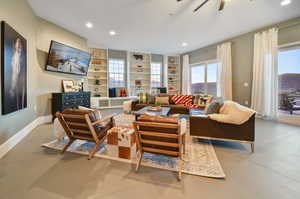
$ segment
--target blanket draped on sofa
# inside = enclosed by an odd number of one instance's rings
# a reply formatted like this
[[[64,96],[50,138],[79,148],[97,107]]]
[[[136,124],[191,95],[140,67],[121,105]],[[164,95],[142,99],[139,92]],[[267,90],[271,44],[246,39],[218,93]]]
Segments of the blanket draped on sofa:
[[[219,114],[211,114],[209,115],[210,119],[223,123],[227,123],[239,125],[242,124],[250,119],[251,116],[256,113],[255,111],[251,109],[241,105],[235,102],[231,101],[225,101],[223,106],[221,107],[220,112]]]

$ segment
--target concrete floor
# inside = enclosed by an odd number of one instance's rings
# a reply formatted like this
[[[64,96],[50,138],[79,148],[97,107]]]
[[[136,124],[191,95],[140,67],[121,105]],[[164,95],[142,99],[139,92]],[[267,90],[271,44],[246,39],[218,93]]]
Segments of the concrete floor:
[[[40,145],[53,139],[52,134],[52,125],[43,125],[37,128],[0,161],[0,199],[84,199],[139,198],[170,198],[174,199],[179,198],[228,199],[295,199],[300,198],[300,128],[293,126],[266,121],[257,120],[256,137],[256,150],[255,154],[250,154],[250,146],[238,143],[222,142],[214,142],[215,149],[220,162],[227,176],[226,180],[213,179],[189,175],[184,175],[182,182],[178,182],[174,173],[157,169],[141,167],[140,172],[136,173],[131,165],[124,163],[95,158],[89,161],[83,156],[68,153],[61,155],[56,151],[42,148]]]

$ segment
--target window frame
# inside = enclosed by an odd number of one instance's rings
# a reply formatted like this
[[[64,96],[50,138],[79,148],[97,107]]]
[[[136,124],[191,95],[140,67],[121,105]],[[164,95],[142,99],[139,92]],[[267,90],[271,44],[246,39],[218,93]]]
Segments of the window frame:
[[[150,82],[151,88],[157,88],[163,87],[163,63],[161,62],[151,62],[150,65]],[[157,74],[153,74],[152,71],[152,64],[159,64],[160,66],[160,75],[159,73],[160,77],[160,86],[156,87],[153,86],[152,83],[152,75],[159,75]]]
[[[190,85],[192,89],[192,75],[191,77],[192,71],[192,67],[194,67],[204,65],[201,67],[204,67],[204,82],[205,94],[208,94],[208,77],[207,79],[208,74],[207,71],[208,73],[207,67],[208,69],[208,65],[212,64],[216,64],[218,65],[220,61],[217,59],[211,59],[213,60],[209,60],[198,62],[199,63],[190,64]],[[218,69],[217,67],[216,82],[216,87],[218,84]],[[193,92],[192,94],[194,94]]]
[[[126,86],[126,60],[122,59],[114,58],[109,58],[108,61],[108,87],[111,88],[125,88]],[[116,74],[121,75],[119,74],[123,75],[123,86],[116,86],[112,87],[111,85],[111,81],[110,80],[111,74]],[[110,61],[118,61],[123,63],[123,73],[111,72],[110,63]]]

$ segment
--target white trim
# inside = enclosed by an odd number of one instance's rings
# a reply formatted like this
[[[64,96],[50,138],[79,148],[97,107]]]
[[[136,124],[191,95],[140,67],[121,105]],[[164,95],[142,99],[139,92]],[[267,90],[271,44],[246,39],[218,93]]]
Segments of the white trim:
[[[48,115],[46,116],[42,116],[37,118],[22,129],[14,135],[1,145],[0,146],[0,159],[13,148],[21,141],[34,129],[38,126],[43,124],[52,122],[52,115]]]
[[[191,67],[199,65],[207,65],[212,63],[219,62],[219,60],[217,59],[211,59],[203,61],[196,63],[190,64],[190,68]]]
[[[278,49],[289,47],[300,45],[300,41],[295,41],[297,42],[293,42],[284,44],[278,46]]]

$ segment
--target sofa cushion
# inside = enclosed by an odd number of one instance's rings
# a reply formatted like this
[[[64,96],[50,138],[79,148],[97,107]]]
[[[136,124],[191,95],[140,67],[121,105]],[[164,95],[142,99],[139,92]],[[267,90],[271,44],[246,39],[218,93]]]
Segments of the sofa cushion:
[[[162,97],[168,97],[169,99],[169,104],[175,104],[173,100],[172,101],[172,97],[173,95],[165,93],[162,93],[157,96]]]
[[[155,97],[155,104],[168,105],[169,105],[169,97],[157,97],[159,96]]]

